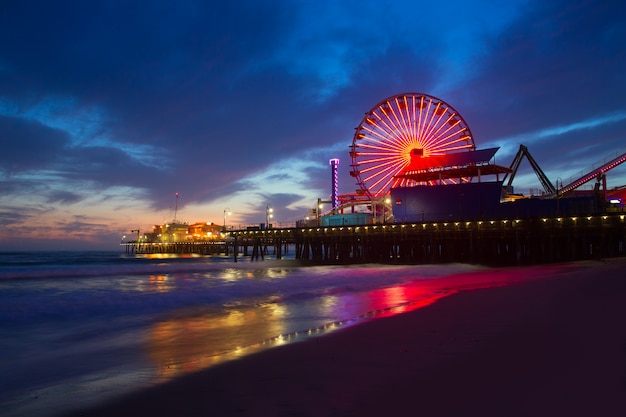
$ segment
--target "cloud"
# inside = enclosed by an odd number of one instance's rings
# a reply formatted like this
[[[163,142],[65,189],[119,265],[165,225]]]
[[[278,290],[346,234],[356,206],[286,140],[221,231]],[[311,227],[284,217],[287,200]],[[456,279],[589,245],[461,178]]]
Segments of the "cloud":
[[[8,117],[0,115],[0,146],[2,150],[0,154],[0,168],[5,174],[9,174],[36,169],[45,169],[53,167],[68,144],[68,138],[65,132],[47,127],[38,122],[14,117]]]
[[[49,194],[47,201],[49,203],[72,204],[81,201],[83,198],[79,195],[73,192],[57,190]]]

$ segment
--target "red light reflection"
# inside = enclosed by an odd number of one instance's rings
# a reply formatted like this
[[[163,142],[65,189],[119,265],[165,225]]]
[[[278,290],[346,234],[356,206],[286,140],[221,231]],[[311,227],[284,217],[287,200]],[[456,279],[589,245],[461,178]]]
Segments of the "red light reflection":
[[[483,270],[430,279],[417,279],[408,283],[359,293],[337,293],[295,302],[268,302],[258,306],[170,318],[154,325],[149,334],[147,345],[148,355],[157,367],[160,379],[167,379],[188,372],[204,368],[267,348],[289,342],[305,340],[307,336],[322,334],[373,318],[385,317],[415,310],[427,306],[444,297],[462,291],[518,284],[528,281],[571,271],[574,267],[566,265],[552,265],[526,268]],[[158,277],[153,277],[157,286],[163,281]]]

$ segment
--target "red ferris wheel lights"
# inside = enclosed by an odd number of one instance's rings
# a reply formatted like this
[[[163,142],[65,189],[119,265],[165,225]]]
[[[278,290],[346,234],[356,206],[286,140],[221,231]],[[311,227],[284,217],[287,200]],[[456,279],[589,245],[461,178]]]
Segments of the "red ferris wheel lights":
[[[447,136],[440,139],[432,142],[431,146],[433,146],[433,150],[435,148],[439,148],[439,146],[437,146],[443,142],[444,142],[444,145],[449,145],[462,141],[466,141],[468,137],[456,137],[461,133],[463,132],[457,131],[452,133]]]
[[[378,158],[372,159],[368,161],[368,165],[366,165],[359,163],[355,165],[359,167],[368,166],[367,168],[359,169],[363,172],[374,169],[378,169],[383,166],[394,163],[398,162],[398,157],[385,157],[383,158]]]
[[[399,165],[405,166],[406,164],[402,162],[395,161],[392,159],[388,159],[383,161],[382,160],[378,163],[363,168],[363,166],[359,164],[356,165],[360,167],[360,173],[366,173],[372,171],[376,171],[382,173],[391,166],[396,167]],[[367,178],[371,180],[371,177]]]
[[[400,152],[407,148],[401,146],[401,144],[391,144],[379,141],[371,140],[376,144],[363,144],[359,147],[362,149],[369,149],[385,151],[387,154]],[[366,153],[370,153],[367,150]]]
[[[381,121],[387,130],[380,128],[386,138],[393,137],[396,132],[400,133],[399,139],[409,139],[404,135],[402,134],[403,130],[399,125],[399,121],[392,106],[390,107],[391,111],[391,116],[392,114],[398,123],[397,125],[394,121],[389,115],[390,114],[385,114],[385,120],[377,114],[375,115],[380,118]]]
[[[441,123],[441,119],[443,118],[443,115],[440,115],[437,120],[437,121],[433,123],[431,118],[430,128],[425,134],[429,139],[431,141],[436,141],[442,136],[446,134],[455,126],[449,126],[444,129],[446,130],[441,131],[450,121],[454,116],[453,114],[449,116],[444,123]],[[435,113],[433,111],[433,116]]]
[[[411,162],[411,158],[427,158],[431,156],[474,149],[474,144],[469,129],[459,114],[445,102],[435,97],[418,93],[406,93],[390,97],[380,102],[367,113],[356,131],[351,150],[353,174],[362,190],[369,195],[385,195],[391,187],[401,185],[417,185],[417,181],[397,176]],[[438,179],[434,181],[423,181],[422,184],[449,183]]]

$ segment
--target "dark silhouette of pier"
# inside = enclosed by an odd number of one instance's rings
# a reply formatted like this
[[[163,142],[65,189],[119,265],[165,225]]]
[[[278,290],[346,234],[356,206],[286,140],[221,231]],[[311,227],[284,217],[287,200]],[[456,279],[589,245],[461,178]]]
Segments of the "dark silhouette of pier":
[[[490,265],[526,265],[619,257],[626,256],[626,217],[623,212],[588,216],[553,217],[472,221],[422,222],[342,226],[231,230],[228,239],[218,244],[170,243],[167,247],[149,246],[159,244],[127,243],[127,253],[154,253],[158,250],[180,253],[220,254],[232,256],[233,260],[243,260],[260,261],[271,255],[272,259],[282,259],[293,250],[293,258],[307,264],[391,263],[412,264],[424,264],[457,262]]]

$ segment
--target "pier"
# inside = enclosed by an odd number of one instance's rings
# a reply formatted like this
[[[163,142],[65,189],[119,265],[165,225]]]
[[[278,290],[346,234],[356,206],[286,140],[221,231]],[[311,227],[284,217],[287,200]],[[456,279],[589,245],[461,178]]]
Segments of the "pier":
[[[259,230],[233,230],[226,241],[213,244],[182,243],[160,244],[126,243],[128,253],[177,253],[220,254],[232,256],[234,261],[242,260],[259,261],[270,255],[275,259],[281,259],[291,250],[295,251],[290,257],[307,264],[391,263],[406,264],[425,264],[457,262],[488,265],[526,265],[619,257],[626,256],[626,217],[623,212],[589,216],[486,220],[478,221],[424,222],[293,228],[282,228]]]
[[[190,254],[209,255],[228,254],[228,247],[225,241],[203,241],[181,242],[149,242],[134,241],[120,243],[125,249],[126,254],[132,255],[137,254]]]
[[[296,221],[296,227],[271,227],[272,207],[265,205],[265,222],[254,226],[226,229],[226,216],[230,209],[225,209],[223,228],[213,223],[197,223],[189,226],[176,220],[162,226],[155,225],[152,233],[141,238],[138,229],[136,241],[122,242],[128,254],[169,253],[231,256],[234,261],[247,258],[258,262],[270,256],[278,260],[287,256],[304,264],[392,263],[425,264],[456,262],[489,265],[528,265],[626,256],[625,186],[607,189],[607,173],[626,162],[626,152],[620,150],[564,183],[559,176],[555,187],[523,143],[509,167],[495,164],[497,147],[478,149],[468,125],[458,112],[441,99],[427,94],[410,92],[395,95],[383,100],[366,112],[355,132],[350,149],[350,174],[359,186],[355,193],[338,194],[338,158],[331,158],[331,201],[318,198],[317,204],[304,219]],[[528,160],[544,191],[527,195],[515,192],[513,181],[523,160]],[[596,179],[592,190],[583,190],[579,187]],[[331,208],[323,211],[322,204],[331,204]],[[197,242],[212,237],[220,240]]]

